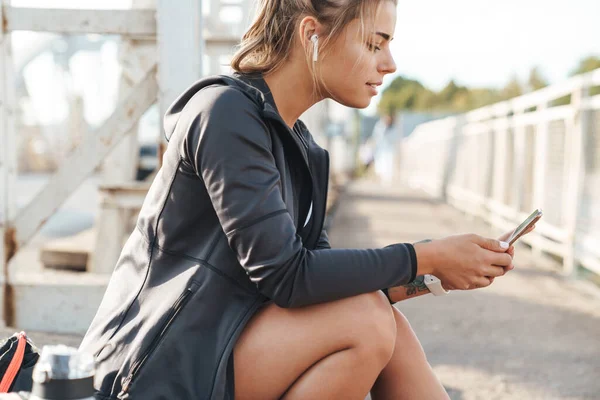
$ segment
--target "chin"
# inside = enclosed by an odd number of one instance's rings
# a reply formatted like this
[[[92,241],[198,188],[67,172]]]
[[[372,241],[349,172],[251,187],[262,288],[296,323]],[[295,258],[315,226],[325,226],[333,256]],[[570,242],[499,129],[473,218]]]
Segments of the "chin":
[[[342,90],[331,90],[328,97],[332,99],[338,103],[344,106],[358,109],[362,109],[367,108],[370,104],[373,97],[364,90],[359,90],[355,88],[347,88],[347,87]]]
[[[367,97],[363,98],[340,99],[337,101],[344,106],[358,109],[362,109],[366,108],[370,105],[371,101],[371,97]]]

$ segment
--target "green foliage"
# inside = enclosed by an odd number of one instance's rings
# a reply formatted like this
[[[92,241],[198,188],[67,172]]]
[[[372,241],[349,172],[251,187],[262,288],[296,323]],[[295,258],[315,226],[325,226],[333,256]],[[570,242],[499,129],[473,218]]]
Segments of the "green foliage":
[[[588,72],[600,68],[600,57],[593,56],[589,56],[580,61],[577,67],[572,71],[570,75],[572,76]]]
[[[524,90],[517,76],[515,74],[502,90],[501,95],[502,100],[507,100],[516,97],[520,96],[524,94]]]
[[[529,91],[535,91],[543,88],[548,86],[548,82],[541,74],[538,67],[535,67],[531,69],[528,80],[528,87]]]
[[[493,88],[470,88],[463,86],[452,80],[441,90],[437,92],[426,87],[418,81],[401,76],[397,78],[383,91],[379,106],[379,113],[384,114],[400,110],[446,112],[464,112],[498,102],[510,99],[517,96],[546,87],[548,83],[538,67],[533,67],[526,82],[521,82],[516,75],[511,77],[503,88],[499,89]],[[591,56],[582,60],[572,74],[584,73],[600,67],[600,58]],[[595,87],[590,90],[592,95],[600,93],[600,87]],[[570,99],[559,99],[561,104]]]

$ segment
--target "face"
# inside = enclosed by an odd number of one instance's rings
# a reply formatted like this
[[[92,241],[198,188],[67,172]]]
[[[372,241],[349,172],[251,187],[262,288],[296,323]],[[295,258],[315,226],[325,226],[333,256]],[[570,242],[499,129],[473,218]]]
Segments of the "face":
[[[367,27],[363,40],[360,29],[361,24],[359,20],[354,20],[345,28],[343,32],[331,45],[330,51],[322,59],[320,67],[320,73],[325,87],[321,88],[327,96],[348,107],[363,108],[368,106],[372,98],[376,95],[385,75],[395,72],[396,68],[389,46],[396,25],[396,5],[391,1],[383,1],[380,6],[372,27]]]

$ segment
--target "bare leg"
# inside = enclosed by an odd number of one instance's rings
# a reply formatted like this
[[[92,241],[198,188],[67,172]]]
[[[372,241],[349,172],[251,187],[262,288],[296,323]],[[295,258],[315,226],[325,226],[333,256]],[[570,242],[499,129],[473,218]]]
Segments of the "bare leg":
[[[426,358],[422,347],[408,321],[401,312],[393,308],[397,329],[397,335],[395,347],[392,357],[379,376],[371,392],[373,400],[385,400],[392,399],[396,400],[409,399],[445,400],[450,399],[444,388],[438,380]]]
[[[327,303],[295,309],[283,309],[271,304],[255,315],[244,330],[234,350],[235,386],[235,400],[259,400],[280,399],[338,398],[362,400],[368,393],[381,371],[388,363],[393,352],[396,335],[396,325],[393,313],[384,295],[378,292]]]

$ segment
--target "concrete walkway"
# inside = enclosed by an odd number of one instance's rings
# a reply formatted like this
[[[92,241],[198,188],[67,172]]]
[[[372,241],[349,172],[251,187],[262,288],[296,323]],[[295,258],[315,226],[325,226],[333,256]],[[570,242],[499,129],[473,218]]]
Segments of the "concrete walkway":
[[[514,270],[488,288],[465,292],[454,292],[445,298],[428,295],[398,303],[396,307],[406,315],[415,330],[436,373],[453,399],[476,400],[517,399],[521,400],[586,399],[600,399],[600,291],[590,283],[567,280],[560,277],[555,266],[544,260],[534,260],[528,250],[523,246],[517,248]],[[351,183],[342,196],[329,233],[332,245],[339,248],[352,247],[360,248],[379,247],[398,242],[409,242],[469,232],[496,237],[497,233],[446,205],[434,202],[422,193],[398,189],[383,189],[368,179]]]
[[[475,400],[600,399],[600,290],[588,283],[562,279],[556,272],[556,266],[540,260],[533,260],[526,248],[517,248],[516,269],[489,288],[466,292],[454,292],[443,299],[428,295],[398,303],[397,307],[407,316],[418,336],[436,373],[453,399]],[[445,205],[436,203],[420,192],[384,189],[369,180],[352,182],[340,199],[329,234],[334,247],[378,247],[397,242],[409,242],[467,232],[497,236],[482,224],[468,220],[464,215]],[[63,343],[77,346],[82,337],[28,332],[38,346],[53,343]],[[0,337],[7,337],[14,329],[0,329]]]

